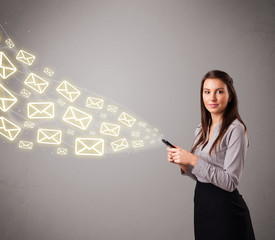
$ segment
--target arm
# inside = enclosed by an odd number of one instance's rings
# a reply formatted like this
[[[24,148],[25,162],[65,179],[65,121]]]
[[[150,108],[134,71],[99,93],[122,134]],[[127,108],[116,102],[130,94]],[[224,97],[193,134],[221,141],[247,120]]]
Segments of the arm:
[[[223,169],[212,164],[211,163],[211,159],[208,161],[210,157],[202,156],[199,157],[197,162],[193,168],[192,171],[193,174],[200,177],[221,188],[227,191],[231,192],[235,190],[239,183],[240,177],[243,170],[244,162],[247,150],[247,138],[244,134],[244,130],[242,125],[236,125],[232,131],[228,144],[224,161],[224,165]]]
[[[197,179],[195,175],[191,173],[193,172],[192,171],[193,167],[190,165],[188,166],[183,170],[181,166],[180,165],[181,169],[180,169],[181,171],[181,175],[187,176],[196,181]],[[185,164],[184,166],[186,166]]]

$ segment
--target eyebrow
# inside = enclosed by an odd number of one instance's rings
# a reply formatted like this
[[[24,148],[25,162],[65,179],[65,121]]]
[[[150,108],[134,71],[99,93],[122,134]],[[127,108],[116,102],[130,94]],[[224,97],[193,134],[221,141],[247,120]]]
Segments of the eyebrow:
[[[225,89],[222,87],[218,88],[215,90],[221,89]],[[207,89],[207,90],[211,90],[207,88],[202,89],[204,90]]]

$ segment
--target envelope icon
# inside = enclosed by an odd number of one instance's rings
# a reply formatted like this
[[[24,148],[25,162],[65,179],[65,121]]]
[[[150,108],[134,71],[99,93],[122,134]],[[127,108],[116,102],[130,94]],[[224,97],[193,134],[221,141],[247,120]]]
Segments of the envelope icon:
[[[118,120],[124,124],[129,127],[132,127],[134,124],[136,120],[135,118],[124,112],[119,116]]]
[[[76,134],[75,133],[75,131],[71,129],[68,129],[67,132],[67,134],[72,135]]]
[[[10,93],[4,86],[0,84],[0,108],[3,112],[7,112],[17,101],[17,98]]]
[[[100,133],[103,134],[113,136],[118,136],[120,131],[120,125],[113,124],[105,122],[104,121],[101,125]]]
[[[62,133],[63,132],[59,130],[47,129],[39,129],[38,132],[37,138],[37,142],[43,144],[61,144]]]
[[[64,106],[66,104],[62,99],[58,99],[57,102],[60,104],[58,105]]]
[[[144,145],[144,144],[143,140],[136,140],[132,141],[132,146],[135,148],[143,147]]]
[[[27,91],[29,90],[23,89],[22,89],[20,93],[25,97],[28,98],[31,96],[31,92]]]
[[[24,123],[24,127],[29,128],[34,128],[35,124],[33,122],[25,121]]]
[[[86,130],[91,122],[93,117],[90,115],[78,109],[73,107],[69,107],[63,117],[63,120],[68,123],[81,129]]]
[[[131,134],[132,137],[139,137],[140,136],[140,132],[138,131],[132,131]]]
[[[12,141],[14,140],[21,130],[21,128],[15,125],[15,124],[3,117],[0,117],[0,135],[2,135],[8,139]]]
[[[20,50],[17,55],[16,58],[18,60],[28,65],[32,65],[32,64],[34,61],[35,60],[35,56],[23,50]]]
[[[33,142],[24,141],[20,141],[19,144],[19,148],[23,149],[27,149],[28,150],[32,149],[33,145]]]
[[[85,155],[98,156],[102,156],[104,153],[104,139],[98,138],[77,138],[75,144],[75,154],[80,155]]]
[[[30,73],[26,79],[24,83],[29,87],[38,92],[39,93],[43,93],[47,87],[48,87],[49,83],[40,77],[34,74],[35,73]]]
[[[0,52],[0,76],[4,79],[8,78],[11,75],[15,72],[16,72],[17,69],[16,68],[3,52]]]
[[[118,108],[116,106],[112,105],[108,105],[107,107],[107,111],[111,112],[116,113]]]
[[[67,155],[68,150],[65,148],[57,148],[57,154],[62,155]]]
[[[32,103],[28,103],[28,118],[33,119],[43,119],[54,118],[54,103],[52,102],[30,102]]]
[[[80,94],[80,92],[72,85],[68,82],[64,80],[57,88],[56,90],[64,97],[71,102],[75,101],[76,99]]]
[[[54,75],[54,71],[50,70],[52,69],[46,68],[43,70],[44,73],[51,77]]]
[[[97,109],[101,109],[103,108],[104,100],[102,99],[90,97],[88,97],[86,103],[86,107]]]
[[[13,48],[15,46],[11,39],[8,39],[5,41],[7,45],[9,48]]]
[[[127,141],[126,138],[122,138],[122,139],[117,140],[111,143],[111,145],[113,149],[113,151],[117,152],[118,151],[122,150],[128,147],[129,146]]]
[[[148,125],[146,123],[142,122],[138,122],[138,126],[146,128],[145,127]]]

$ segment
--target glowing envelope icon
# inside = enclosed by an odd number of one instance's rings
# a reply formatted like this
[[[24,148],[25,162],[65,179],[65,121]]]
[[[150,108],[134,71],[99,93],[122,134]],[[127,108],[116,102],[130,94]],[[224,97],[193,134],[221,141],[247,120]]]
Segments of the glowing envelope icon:
[[[58,130],[50,129],[39,129],[38,132],[37,138],[37,142],[43,144],[61,144],[62,135],[62,131]]]
[[[128,114],[124,112],[119,116],[118,120],[122,123],[129,127],[132,127],[135,123],[136,119]]]
[[[5,112],[7,112],[17,101],[16,97],[11,94],[4,86],[0,84],[0,109]]]
[[[102,156],[104,153],[104,139],[98,138],[77,138],[75,144],[75,154],[78,155],[85,155],[98,156]]]
[[[83,130],[86,130],[90,124],[92,120],[93,117],[91,115],[84,112],[78,109],[73,107],[69,107],[63,117],[63,120],[68,123],[79,128]]]
[[[0,117],[0,135],[1,135],[12,141],[14,140],[21,130],[21,128],[17,126],[13,123],[7,119],[3,117]]]
[[[111,143],[111,145],[113,149],[114,152],[115,150],[115,152],[123,150],[123,149],[128,148],[129,145],[126,139],[127,138],[124,138],[120,139]]]
[[[8,78],[11,75],[15,72],[16,72],[17,69],[16,68],[3,52],[0,52],[0,76],[4,79]]]
[[[49,83],[40,77],[33,73],[30,73],[24,82],[24,84],[31,88],[37,92],[39,93],[43,93],[46,89],[48,87]]]
[[[20,50],[17,55],[16,58],[18,60],[28,65],[32,65],[32,64],[34,61],[35,60],[35,56],[23,50]]]

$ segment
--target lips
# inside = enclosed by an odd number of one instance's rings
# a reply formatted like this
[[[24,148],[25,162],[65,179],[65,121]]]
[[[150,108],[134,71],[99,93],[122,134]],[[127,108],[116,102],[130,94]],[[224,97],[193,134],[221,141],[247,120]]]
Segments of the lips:
[[[213,108],[217,107],[219,105],[217,104],[209,104],[210,107]]]

